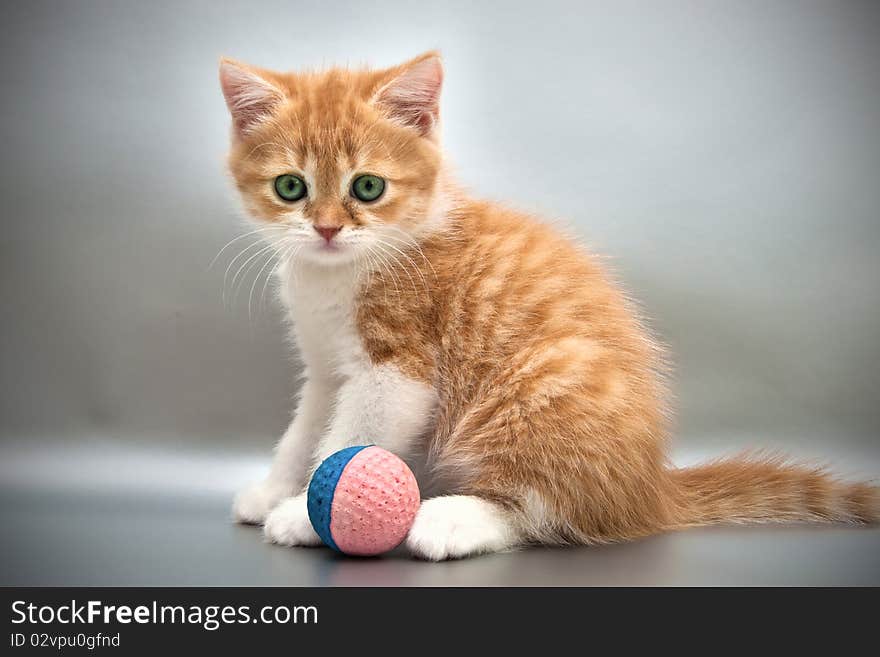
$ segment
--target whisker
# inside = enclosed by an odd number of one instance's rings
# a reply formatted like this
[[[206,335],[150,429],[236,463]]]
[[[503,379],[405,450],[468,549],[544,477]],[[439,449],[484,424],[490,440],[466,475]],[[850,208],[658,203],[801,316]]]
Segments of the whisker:
[[[260,233],[272,230],[285,230],[285,227],[279,226],[268,226],[247,232],[234,238],[225,244],[215,256],[207,267],[208,270],[210,270],[223,253],[234,243],[249,236]]]
[[[264,302],[269,282],[276,274],[281,266],[292,256],[294,252],[301,248],[301,244],[294,242],[287,246],[286,249],[282,255],[278,257],[275,267],[272,270],[266,277],[261,292],[259,302],[258,312],[262,312],[265,307]]]
[[[398,227],[388,225],[386,228],[393,230],[403,235],[406,239],[385,234],[382,236],[391,239],[395,239],[399,242],[412,246],[419,254],[431,270],[435,278],[437,277],[437,273],[432,264],[423,251],[417,240]]]
[[[392,275],[389,271],[387,262],[383,258],[382,259],[372,246],[368,250],[372,259],[371,262],[375,263],[377,273],[379,273],[385,295],[385,302],[388,306],[388,280],[392,280],[396,290],[399,290],[397,284]]]
[[[420,277],[425,291],[426,295],[430,296],[430,291],[426,279],[417,265],[408,255],[394,245],[377,238],[380,243],[392,249],[405,258],[412,266]],[[404,272],[406,272],[411,281],[413,286],[413,290],[416,291],[415,281],[409,273],[409,268],[403,265]]]
[[[229,274],[235,264],[253,248],[258,247],[264,243],[260,239],[242,248],[237,255],[231,259],[224,273],[222,292],[223,305],[226,306],[227,296],[226,294],[227,284],[229,278]]]
[[[387,272],[393,280],[395,286],[395,290],[398,298],[401,294],[399,285],[400,281],[393,269],[393,268],[388,262],[383,253],[374,248],[370,251],[382,264],[383,271]]]
[[[300,281],[300,270],[301,272],[300,263],[296,259],[296,257],[304,247],[306,244],[300,244],[299,248],[291,254],[289,261],[291,267],[291,271],[293,275],[293,281],[295,286],[298,286]]]
[[[373,274],[375,269],[379,267],[378,261],[372,256],[370,248],[363,252],[369,263],[368,272],[368,286],[372,285]],[[385,283],[384,279],[380,278],[386,306],[389,304],[387,286]]]
[[[400,260],[400,259],[393,254],[380,248],[379,252],[383,253],[389,257],[394,264],[400,265],[400,270],[401,268],[410,280],[413,291],[416,291],[416,286],[415,281],[410,274],[408,268]],[[382,246],[392,246],[387,243],[383,241],[378,240]]]
[[[277,260],[280,249],[274,251],[262,266],[253,280],[248,297],[248,318],[250,323],[252,320],[252,306],[253,294],[257,284],[261,277],[273,263],[277,263]]]
[[[247,275],[256,264],[255,260],[270,251],[275,251],[274,245],[267,245],[255,253],[242,263],[232,280],[231,286],[232,288],[232,305],[234,305],[242,282],[247,276]],[[238,279],[240,284],[235,284]],[[240,280],[239,279],[240,274],[242,276]]]

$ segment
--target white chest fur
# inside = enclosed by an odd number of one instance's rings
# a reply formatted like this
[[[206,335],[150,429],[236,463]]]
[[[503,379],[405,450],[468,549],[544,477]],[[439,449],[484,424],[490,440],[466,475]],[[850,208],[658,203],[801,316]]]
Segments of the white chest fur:
[[[408,377],[391,363],[373,364],[366,352],[356,327],[358,280],[355,272],[347,268],[303,268],[282,273],[282,297],[293,321],[293,333],[308,371],[308,380],[321,396],[333,396],[332,413],[318,451],[318,461],[348,444],[376,443],[401,456],[414,456],[413,447],[432,425],[438,397],[433,387]]]
[[[281,297],[293,320],[293,333],[305,364],[311,376],[322,378],[342,376],[349,377],[368,366],[368,358],[356,329],[356,299],[358,279],[354,268],[346,267],[323,268],[300,266],[296,270],[288,269],[279,272],[281,283]]]

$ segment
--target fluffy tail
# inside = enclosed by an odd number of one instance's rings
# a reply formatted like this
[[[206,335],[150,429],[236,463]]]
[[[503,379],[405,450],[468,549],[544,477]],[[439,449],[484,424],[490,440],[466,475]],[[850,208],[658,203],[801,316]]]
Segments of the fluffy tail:
[[[687,526],[726,522],[734,523],[812,521],[862,523],[880,522],[880,487],[866,483],[848,483],[837,478],[821,467],[792,463],[781,457],[758,454],[746,454],[689,468],[673,470],[671,474],[682,497],[682,525]]]

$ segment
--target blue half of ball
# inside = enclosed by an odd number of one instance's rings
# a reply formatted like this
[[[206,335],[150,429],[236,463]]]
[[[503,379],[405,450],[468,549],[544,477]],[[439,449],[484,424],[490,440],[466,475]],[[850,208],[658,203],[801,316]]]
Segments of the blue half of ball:
[[[314,529],[325,544],[335,550],[340,551],[331,534],[330,528],[332,503],[337,484],[344,469],[353,457],[368,446],[354,446],[337,451],[322,462],[313,475],[307,491],[307,507],[309,518]]]

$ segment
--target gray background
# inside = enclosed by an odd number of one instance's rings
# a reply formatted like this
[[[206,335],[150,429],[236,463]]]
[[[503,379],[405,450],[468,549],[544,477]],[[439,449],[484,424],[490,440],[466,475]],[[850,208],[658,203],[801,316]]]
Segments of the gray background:
[[[223,166],[229,124],[215,74],[221,54],[279,70],[337,63],[391,65],[432,47],[443,49],[447,75],[443,105],[445,142],[461,179],[475,192],[559,219],[602,254],[673,353],[678,417],[674,457],[680,464],[754,444],[835,462],[845,474],[880,476],[880,315],[877,286],[880,275],[880,4],[869,2],[788,2],[184,2],[6,2],[0,5],[0,306],[4,315],[0,337],[0,584],[249,584],[679,583],[880,584],[879,531],[843,528],[706,529],[602,549],[536,550],[435,566],[394,558],[366,562],[334,559],[323,550],[286,550],[261,544],[258,532],[227,523],[231,491],[265,471],[270,447],[286,423],[298,364],[286,347],[275,302],[247,304],[258,266],[248,273],[238,296],[223,303],[224,271],[237,251],[230,248],[209,268],[220,247],[246,229]]]

